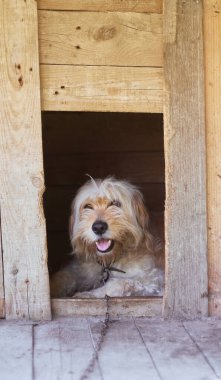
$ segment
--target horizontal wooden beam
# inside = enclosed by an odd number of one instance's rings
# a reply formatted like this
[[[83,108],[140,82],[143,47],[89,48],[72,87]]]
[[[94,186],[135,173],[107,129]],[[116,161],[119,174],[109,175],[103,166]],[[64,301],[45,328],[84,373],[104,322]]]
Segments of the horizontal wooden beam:
[[[40,60],[40,64],[63,64],[86,65],[133,66],[143,66],[162,67],[163,61],[162,20],[162,15],[158,14],[118,13],[92,12],[80,12],[38,11],[38,17]]]
[[[163,70],[160,68],[115,67],[99,66],[85,66],[41,65],[41,90],[42,110],[67,111],[99,111],[103,112],[107,111],[116,112],[139,112],[162,113],[163,109]]]
[[[135,317],[144,316],[148,317],[161,316],[162,314],[162,298],[160,297],[144,298],[146,297],[134,298],[126,297],[128,298],[111,298],[109,301],[108,311],[111,317],[122,316],[137,316]],[[70,299],[51,299],[52,313],[53,317],[87,316],[104,316],[107,311],[107,304],[106,299],[80,299],[74,298]]]
[[[135,12],[158,13],[162,13],[162,0],[127,0],[80,0],[38,0],[38,9],[62,10],[95,11],[100,11]]]

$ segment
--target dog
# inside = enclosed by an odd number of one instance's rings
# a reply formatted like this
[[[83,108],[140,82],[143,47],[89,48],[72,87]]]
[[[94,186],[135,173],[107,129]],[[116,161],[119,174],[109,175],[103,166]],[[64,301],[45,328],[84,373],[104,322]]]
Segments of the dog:
[[[90,178],[88,182],[80,188],[72,204],[70,222],[70,239],[73,250],[71,261],[67,265],[52,276],[50,283],[52,297],[95,297],[102,298],[107,295],[111,297],[136,296],[162,295],[164,284],[164,275],[163,270],[157,263],[162,254],[162,244],[152,235],[149,224],[149,215],[145,207],[142,195],[138,188],[126,181],[109,177],[102,180]]]

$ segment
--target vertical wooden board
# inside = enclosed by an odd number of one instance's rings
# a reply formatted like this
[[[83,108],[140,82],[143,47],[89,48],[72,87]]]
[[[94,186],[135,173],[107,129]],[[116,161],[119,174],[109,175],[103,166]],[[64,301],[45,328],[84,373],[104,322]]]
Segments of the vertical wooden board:
[[[1,211],[0,214],[0,318],[4,318],[5,314],[4,305],[4,284],[3,271],[2,258],[3,260],[2,253],[3,255],[2,248],[2,244],[1,227]]]
[[[31,380],[33,379],[32,374],[32,340],[33,336],[32,331],[32,325],[22,325],[8,323],[0,322],[0,362],[1,376],[0,374],[2,380],[15,380],[13,379]]]
[[[6,318],[15,318],[49,319],[50,315],[49,283],[48,278],[46,240],[45,221],[42,208],[42,194],[44,190],[42,155],[41,123],[39,77],[37,14],[37,5],[35,0],[28,0],[21,2],[14,0],[8,2],[0,0],[0,99],[1,103],[0,114],[1,133],[0,138],[1,208],[2,237],[3,251]]]
[[[183,327],[182,323],[174,321],[166,321],[162,323],[162,320],[149,321],[141,319],[136,319],[135,324],[142,337],[147,349],[151,355],[152,359],[159,371],[160,379],[167,380],[175,379],[190,380],[215,380],[217,377],[210,364],[205,359],[202,353]]]
[[[210,315],[216,315],[221,316],[221,223],[221,131],[221,78],[220,74],[221,60],[221,0],[206,0],[204,3],[204,28],[205,50],[205,74],[206,96],[206,130],[207,152],[207,172],[208,222],[208,262],[209,284],[209,309]]]
[[[202,7],[202,2],[196,1],[164,0],[165,70],[165,96],[164,100],[165,124],[166,205],[165,213],[166,223],[165,231],[166,243],[166,287],[164,301],[164,317],[196,318],[207,314],[208,308],[206,232],[205,155],[204,86],[203,58]]]
[[[96,348],[100,346],[100,351],[98,348],[98,356],[103,378],[106,380],[120,379],[125,380],[144,379],[148,378],[152,380],[159,380],[161,379],[152,361],[151,357],[147,351],[143,342],[135,326],[132,318],[124,318],[126,319],[113,320],[109,325],[101,345],[99,344],[100,340],[103,323],[102,321],[91,319],[90,324],[91,332],[95,347]]]
[[[34,380],[43,380],[60,379],[65,380],[80,379],[87,378],[82,376],[93,357],[94,351],[88,328],[87,320],[82,318],[81,319],[76,318],[72,319],[64,319],[43,324],[35,327],[34,332]],[[93,376],[90,376],[90,379],[98,380],[102,378],[99,373],[99,369],[96,361],[94,369]]]

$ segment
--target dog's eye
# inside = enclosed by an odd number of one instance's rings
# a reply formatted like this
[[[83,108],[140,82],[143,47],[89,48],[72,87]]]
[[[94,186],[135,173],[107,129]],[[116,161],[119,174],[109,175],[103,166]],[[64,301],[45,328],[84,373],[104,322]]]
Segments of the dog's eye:
[[[121,205],[120,201],[116,200],[114,200],[108,205],[111,206],[121,207]]]
[[[93,209],[92,205],[90,204],[85,204],[83,208],[86,209]]]

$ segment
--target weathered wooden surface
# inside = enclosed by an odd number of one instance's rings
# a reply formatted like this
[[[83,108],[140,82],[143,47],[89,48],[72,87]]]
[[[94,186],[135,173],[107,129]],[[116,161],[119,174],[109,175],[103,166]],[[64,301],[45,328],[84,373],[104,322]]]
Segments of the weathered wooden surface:
[[[1,126],[0,143],[1,156],[0,160],[1,196],[1,215],[2,241],[4,256],[4,277],[6,318],[22,318],[45,319],[50,318],[50,309],[45,224],[42,207],[42,195],[44,188],[42,154],[39,72],[37,30],[37,3],[33,0],[18,2],[14,0],[7,2],[0,0],[0,97],[1,101],[0,114],[0,122]]]
[[[213,370],[215,375],[214,378],[221,378],[221,357],[220,353],[221,341],[221,320],[214,320],[210,319],[206,321],[199,321],[192,323],[188,321],[184,323],[184,327],[193,341],[196,342],[198,348],[201,352],[204,357],[208,362]]]
[[[105,330],[104,317],[76,318],[61,318],[51,322],[43,322],[35,325],[12,323],[0,321],[0,364],[2,380],[16,380],[20,378],[27,380],[47,380],[51,379],[66,380],[81,380],[86,379],[99,380],[111,380],[115,379],[130,380],[140,379],[163,380],[177,379],[182,380],[215,380],[221,378],[220,346],[221,342],[221,319],[212,319],[182,323],[172,321],[166,322],[160,319],[122,317],[114,318],[110,311],[110,322]]]
[[[217,315],[221,316],[221,228],[221,138],[221,81],[220,73],[221,61],[221,1],[207,0],[204,3],[204,30],[205,52],[205,72],[206,94],[206,130],[207,152],[207,172],[208,222],[208,262],[209,284],[209,311],[211,315]]]
[[[4,318],[5,314],[4,301],[4,288],[3,271],[3,255],[2,244],[1,227],[1,211],[0,214],[0,318]]]
[[[42,110],[61,111],[99,111],[103,112],[107,111],[116,112],[141,112],[162,113],[163,103],[163,74],[161,68],[116,67],[106,66],[82,66],[60,65],[41,65],[41,84]]]
[[[134,0],[80,0],[38,0],[38,9],[55,10],[62,10],[95,11],[111,11],[134,12],[157,13],[162,13],[162,0],[138,0],[140,1]]]
[[[158,372],[153,362],[151,357],[148,353],[144,344],[134,324],[132,319],[124,319],[112,322],[105,336],[102,346],[102,348],[98,354],[98,358],[103,378],[106,380],[120,379],[124,380],[129,379],[144,379],[148,378],[152,380],[159,380]],[[99,340],[102,326],[102,320],[96,322],[92,319],[90,319],[90,326],[92,338],[96,348],[99,344]],[[112,345],[113,349],[109,349]]]
[[[205,166],[204,78],[203,67],[203,44],[202,23],[203,19],[202,2],[197,1],[165,0],[164,28],[165,40],[165,96],[164,100],[165,146],[166,202],[165,218],[166,250],[166,288],[165,293],[164,316],[169,317],[182,317],[191,318],[207,315],[208,309],[206,224],[206,195]]]
[[[90,65],[97,66],[101,65],[120,66],[143,66],[162,67],[163,59],[162,36],[162,15],[156,14],[95,12],[74,12],[38,11],[39,27],[40,64],[57,64]]]
[[[33,364],[32,362],[33,354],[32,350],[33,346],[33,326],[30,324],[24,324],[12,323],[1,321],[0,324],[0,370],[1,374],[0,376],[2,380],[14,380],[16,379],[29,380],[33,378],[32,376]]]
[[[35,331],[34,358],[35,370],[34,380],[43,380],[55,379],[62,380],[81,379],[85,369],[92,358],[94,350],[90,335],[88,329],[88,324],[87,320],[82,318],[83,319],[70,319],[66,321],[54,321],[49,324],[43,324],[37,327]],[[96,362],[93,375],[90,379],[100,379],[99,367]]]
[[[138,298],[126,297],[124,298],[112,298],[109,302],[109,312],[113,317],[120,316],[146,316],[150,317],[161,316],[162,312],[162,297],[154,297],[146,298],[142,297]],[[54,317],[86,316],[90,316],[105,315],[107,310],[107,304],[106,299],[80,299],[70,298],[68,299],[52,299],[52,312]]]

